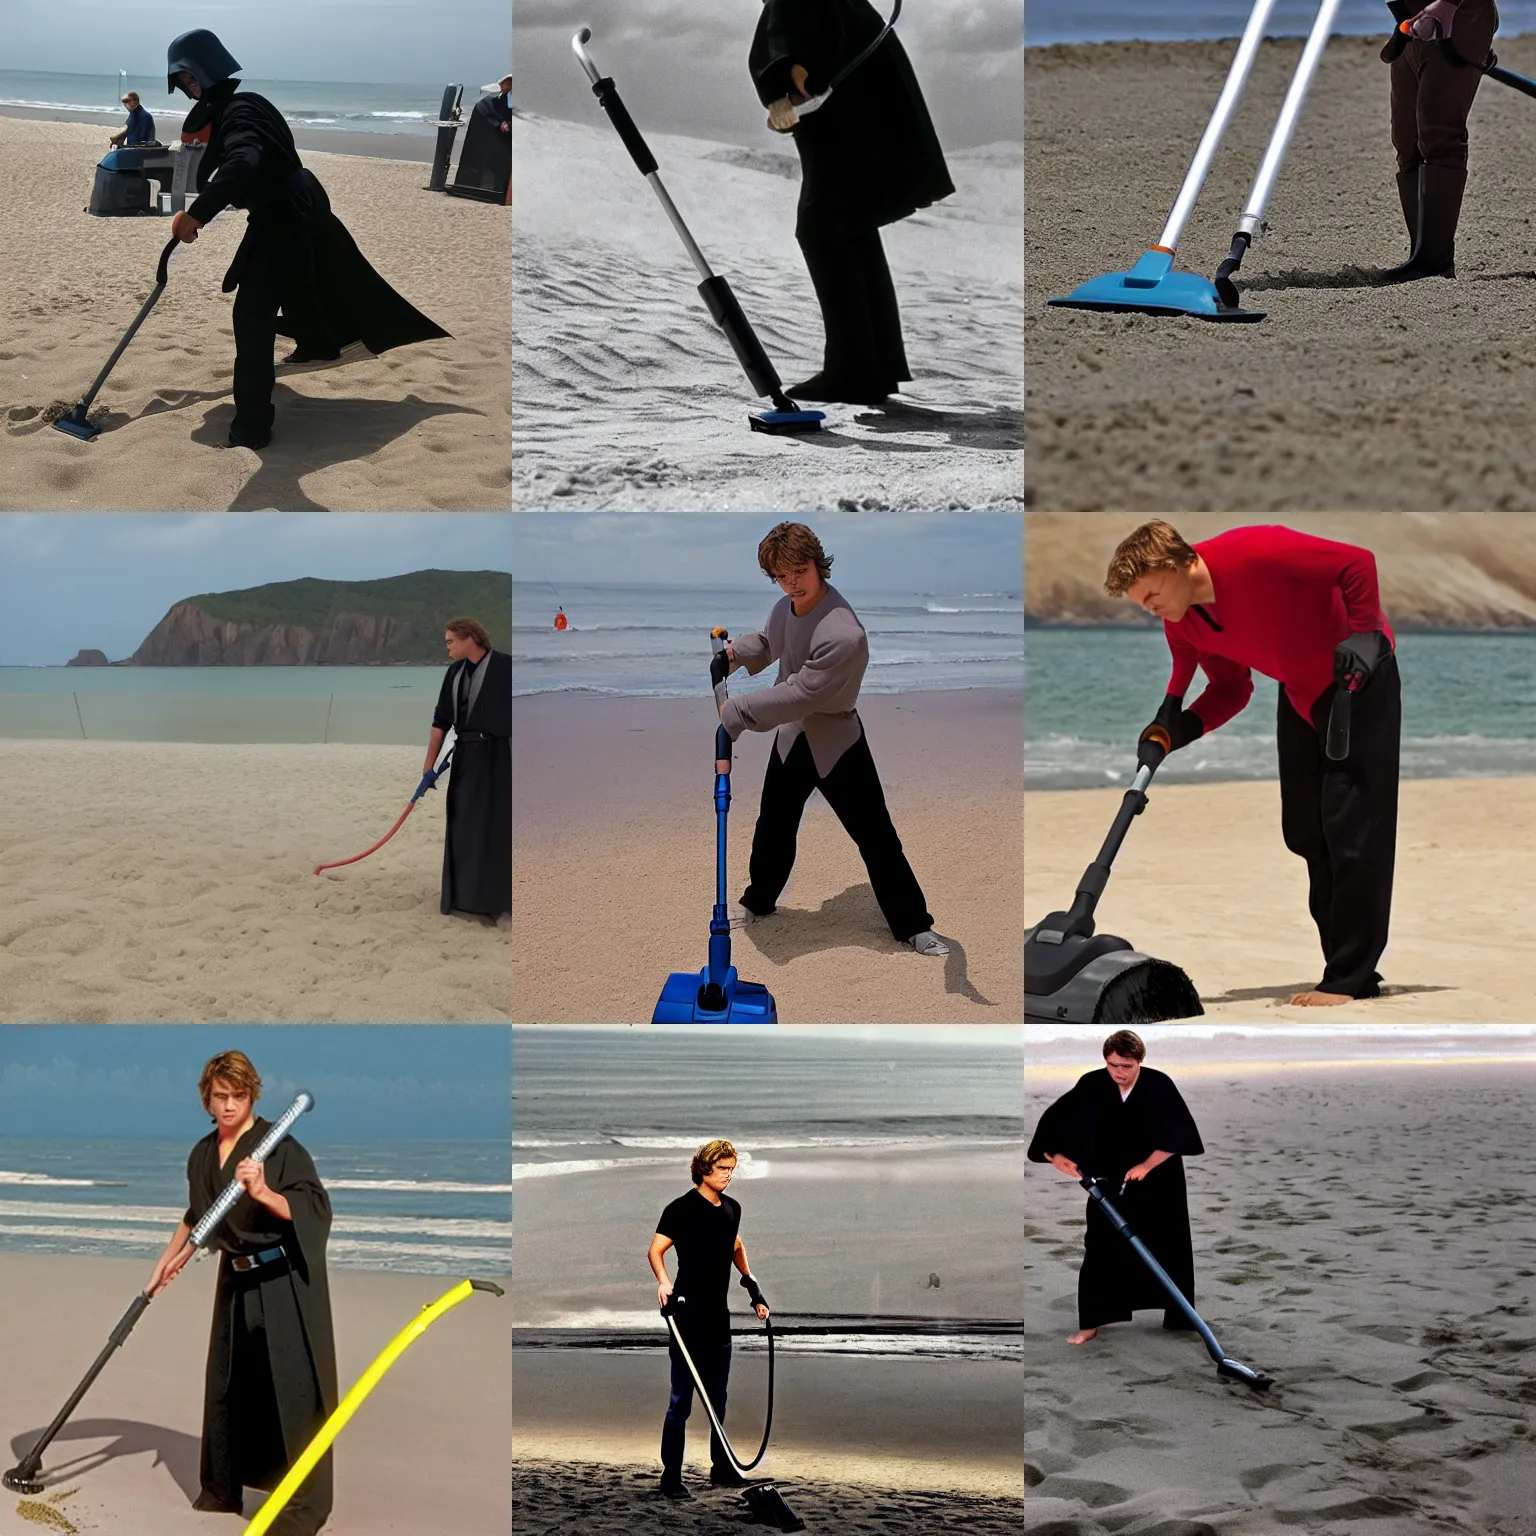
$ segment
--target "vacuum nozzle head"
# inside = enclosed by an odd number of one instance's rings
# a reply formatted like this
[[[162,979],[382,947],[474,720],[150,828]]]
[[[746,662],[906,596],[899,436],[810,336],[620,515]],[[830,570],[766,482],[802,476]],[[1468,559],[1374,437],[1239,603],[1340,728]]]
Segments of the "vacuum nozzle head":
[[[591,27],[583,26],[578,31],[576,35],[577,41],[584,45],[591,41],[592,35]]]
[[[1262,1372],[1257,1371],[1231,1359],[1222,1359],[1217,1366],[1218,1376],[1239,1381],[1257,1391],[1267,1391],[1273,1384],[1272,1378]]]
[[[29,1469],[23,1464],[8,1470],[0,1480],[8,1490],[24,1494],[36,1494],[43,1491],[44,1484],[36,1475],[36,1467]]]

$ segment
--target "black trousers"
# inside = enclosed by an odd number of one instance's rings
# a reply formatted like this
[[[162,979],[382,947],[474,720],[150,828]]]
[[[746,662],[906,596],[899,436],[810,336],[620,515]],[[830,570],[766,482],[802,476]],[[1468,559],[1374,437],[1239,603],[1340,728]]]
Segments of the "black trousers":
[[[1320,936],[1326,966],[1318,990],[1359,998],[1379,995],[1377,964],[1387,944],[1395,859],[1401,720],[1401,683],[1395,657],[1389,657],[1353,701],[1350,752],[1342,762],[1330,762],[1323,749],[1335,688],[1331,685],[1313,705],[1310,721],[1300,716],[1280,689],[1277,730],[1283,835],[1286,847],[1306,861],[1309,879],[1309,909]]]
[[[803,220],[797,236],[821,308],[825,334],[823,373],[841,382],[892,391],[899,382],[910,380],[896,295],[877,225],[818,219]]]
[[[670,1394],[662,1432],[661,1455],[664,1473],[671,1478],[680,1478],[684,1460],[686,1428],[696,1389],[691,1375],[674,1339],[669,1334]],[[698,1368],[716,1415],[724,1424],[732,1350],[731,1339],[728,1329],[722,1333],[706,1333],[695,1337],[684,1334],[688,1350]],[[710,1425],[711,1469],[722,1473],[732,1470],[720,1438]]]
[[[781,760],[776,746],[770,751],[749,865],[749,884],[741,899],[743,906],[760,916],[772,913],[793,868],[800,820],[811,793],[819,788],[845,830],[855,842],[869,874],[875,897],[895,939],[902,941],[932,928],[933,920],[889,815],[875,764],[862,731],[858,741],[845,752],[825,778],[819,776],[805,735],[798,736],[786,760]]]

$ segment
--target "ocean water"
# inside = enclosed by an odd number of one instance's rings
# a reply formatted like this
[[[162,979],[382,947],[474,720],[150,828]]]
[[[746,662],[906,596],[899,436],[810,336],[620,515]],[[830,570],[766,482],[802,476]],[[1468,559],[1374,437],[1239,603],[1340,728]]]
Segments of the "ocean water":
[[[270,99],[293,127],[432,136],[446,82],[372,83],[244,79],[243,87]],[[119,128],[124,114],[119,100],[127,89],[138,90],[143,104],[156,119],[157,134],[162,143],[178,142],[182,122],[192,105],[184,95],[166,93],[164,73],[130,73],[124,83],[115,75],[74,74],[0,69],[0,105],[96,113]],[[480,97],[479,85],[494,83],[462,76],[464,117]]]
[[[437,667],[0,667],[0,738],[270,743],[309,742],[412,744],[425,741],[445,670]]]
[[[732,635],[761,628],[780,593],[776,586],[714,589],[703,595],[696,586],[565,586],[515,581],[513,596],[513,695],[567,692],[599,696],[682,697],[709,693],[710,629],[723,625]],[[866,694],[1019,686],[1023,628],[1021,595],[1016,592],[957,594],[839,590],[856,610],[870,637],[870,664],[862,686]],[[743,693],[773,684],[777,668],[772,666],[752,680],[742,671],[732,675],[731,690]],[[552,628],[557,606],[563,606],[570,626],[563,632]]]
[[[335,1218],[327,1255],[333,1267],[449,1276],[498,1275],[510,1272],[510,1189],[506,1146],[497,1142],[414,1142],[389,1145],[317,1144],[306,1141],[332,1199]],[[154,1140],[29,1139],[0,1136],[0,1250],[142,1258],[147,1268],[163,1248],[186,1208],[186,1143]]]
[[[1122,785],[1135,774],[1135,741],[1162,701],[1169,675],[1169,654],[1161,630],[1030,629],[1026,642],[1025,772],[1027,788],[1048,789]],[[1399,637],[1398,651],[1403,684],[1402,774],[1404,778],[1497,776],[1536,773],[1536,632],[1410,633]],[[1276,778],[1275,719],[1278,684],[1257,676],[1253,700],[1234,720],[1171,757],[1159,772],[1160,783]],[[1185,701],[1192,704],[1204,684],[1199,673]]]
[[[1242,33],[1252,7],[1243,0],[1199,0],[1175,7],[1143,5],[1131,0],[1025,0],[1025,38],[1027,46],[1117,40],[1165,41],[1234,38]],[[1334,25],[1334,34],[1389,35],[1393,22],[1382,0],[1343,0]],[[1319,6],[1294,0],[1280,0],[1270,18],[1268,37],[1299,37],[1307,35]],[[1536,30],[1536,0],[1500,0],[1501,37]]]

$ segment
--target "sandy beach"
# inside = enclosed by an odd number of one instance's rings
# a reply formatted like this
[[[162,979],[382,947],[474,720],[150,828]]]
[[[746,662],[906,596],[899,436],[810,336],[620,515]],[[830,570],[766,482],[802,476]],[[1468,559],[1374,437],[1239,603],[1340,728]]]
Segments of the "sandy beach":
[[[887,409],[828,406],[827,430],[807,439],[751,433],[747,415],[762,407],[695,292],[697,275],[650,191],[594,103],[590,122],[519,115],[514,126],[516,505],[521,509],[584,509],[933,510],[1019,507],[1023,495],[1020,428],[1022,149],[1013,143],[949,153],[955,196],[882,232],[900,303],[913,382]],[[647,133],[668,188],[716,271],[726,276],[786,385],[817,371],[821,361],[821,317],[793,235],[799,171],[795,150],[765,130],[758,148]]]
[[[13,169],[0,196],[0,255],[7,277],[0,299],[0,415],[6,447],[0,458],[0,507],[24,510],[482,510],[507,508],[510,478],[510,274],[506,210],[424,192],[424,170],[413,160],[304,150],[305,162],[325,185],[334,208],[376,270],[453,337],[400,349],[349,366],[278,380],[274,442],[262,452],[226,448],[234,348],[228,296],[219,287],[246,225],[245,215],[232,209],[174,257],[166,291],[104,386],[91,413],[103,435],[87,444],[46,428],[44,412],[81,397],[148,296],[170,221],[162,218],[95,218],[83,213],[108,131],[103,127],[0,115],[0,152]]]
[[[1335,37],[1329,43],[1265,215],[1272,231],[1245,256],[1240,279],[1246,305],[1268,310],[1268,319],[1252,325],[1048,309],[1045,302],[1104,272],[1125,271],[1158,237],[1232,59],[1235,43],[1127,43],[1031,49],[1026,60],[1029,206],[1027,305],[1029,501],[1040,508],[1253,509],[1340,507],[1489,510],[1536,507],[1536,472],[1529,450],[1535,360],[1517,339],[1536,311],[1528,165],[1536,148],[1536,110],[1516,91],[1484,81],[1472,113],[1470,175],[1457,243],[1457,279],[1384,289],[1360,287],[1361,271],[1402,261],[1409,248],[1396,195],[1388,127],[1389,69],[1377,59],[1382,38]],[[1180,244],[1178,267],[1210,277],[1224,257],[1302,45],[1296,40],[1264,44],[1245,98]],[[1536,72],[1536,35],[1495,39],[1500,63],[1527,76]]]
[[[439,915],[444,808],[441,793],[427,796],[392,841],[364,862],[314,877],[315,864],[359,852],[383,835],[403,807],[420,775],[420,748],[379,746],[232,746],[173,743],[0,741],[8,811],[0,835],[8,895],[0,928],[0,1021],[499,1021],[508,1017],[508,933],[473,917]]]
[[[336,1442],[336,1510],[326,1529],[340,1536],[494,1531],[506,1528],[510,1355],[504,1301],[476,1295],[442,1318],[392,1368]],[[203,1375],[214,1274],[209,1262],[196,1265],[154,1302],[45,1456],[46,1491],[27,1498],[7,1491],[0,1501],[0,1529],[8,1536],[43,1528],[78,1536],[187,1536],[210,1529],[209,1517],[195,1512]],[[7,1366],[7,1466],[25,1453],[79,1379],[147,1275],[149,1261],[6,1253],[0,1259],[6,1319],[0,1330]],[[443,1278],[332,1270],[331,1282],[340,1378],[344,1392],[418,1309],[451,1287]],[[262,1495],[247,1492],[246,1515],[254,1514]]]
[[[1018,901],[1020,873],[1021,700],[1016,690],[867,696],[859,705],[894,822],[951,955],[941,961],[922,957],[894,940],[882,919],[857,850],[818,795],[806,809],[795,873],[776,914],[733,935],[734,959],[744,978],[770,986],[784,1022],[1016,1022],[1021,1016]],[[704,966],[714,882],[711,740],[715,715],[711,700],[591,699],[547,695],[514,698],[514,1018],[528,1023],[647,1021],[667,972]],[[728,854],[732,900],[743,886],[770,736],[748,733],[737,743]]]
[[[1178,964],[1192,977],[1210,1018],[1230,1021],[1291,1019],[1312,1022],[1529,1022],[1532,1015],[1529,930],[1536,902],[1525,839],[1510,834],[1536,816],[1536,778],[1408,780],[1401,784],[1392,934],[1382,965],[1384,996],[1327,1009],[1289,1007],[1289,995],[1317,984],[1323,960],[1307,910],[1305,866],[1285,849],[1280,835],[1278,782],[1156,786],[1119,856],[1098,913],[1098,931],[1124,935],[1138,950]],[[1025,796],[1025,910],[1030,922],[1067,903],[1084,868],[1097,852],[1123,790],[1034,792]]]
[[[1173,1027],[1150,1034],[1148,1062],[1171,1073],[1196,1116],[1207,1154],[1187,1161],[1199,1309],[1231,1356],[1273,1375],[1276,1385],[1263,1396],[1219,1379],[1197,1338],[1163,1333],[1155,1311],[1080,1348],[1069,1347],[1083,1228],[1084,1192],[1050,1168],[1031,1165],[1027,1182],[1026,1531],[1094,1536],[1123,1529],[1252,1536],[1281,1529],[1337,1533],[1448,1531],[1515,1536],[1530,1530],[1532,1467],[1530,1193],[1536,1173],[1527,1132],[1536,1090],[1536,1064],[1527,1041],[1510,1059],[1458,1062],[1435,1050],[1420,1065],[1405,1065],[1388,1042],[1378,1042],[1377,1061],[1349,1063],[1319,1039],[1259,1042],[1262,1071],[1247,1071],[1250,1042],[1226,1038],[1180,1049],[1168,1041]],[[1027,1123],[1098,1059],[1096,1038],[1075,1054],[1030,1045],[1026,1075]],[[1461,1048],[1491,1058],[1500,1046],[1463,1043]],[[1284,1055],[1315,1058],[1310,1066],[1286,1070]]]

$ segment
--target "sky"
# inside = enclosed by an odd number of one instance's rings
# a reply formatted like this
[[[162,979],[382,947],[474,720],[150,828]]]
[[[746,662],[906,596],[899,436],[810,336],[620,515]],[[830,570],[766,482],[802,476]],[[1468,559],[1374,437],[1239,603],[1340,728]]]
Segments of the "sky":
[[[232,514],[9,514],[0,516],[0,666],[63,665],[82,647],[104,650],[113,661],[130,655],[176,601],[196,594],[239,589],[303,577],[354,580],[378,579],[421,569],[509,570],[510,514],[376,514],[236,513]]]
[[[599,122],[603,117],[571,48],[571,37],[582,24],[593,28],[589,50],[601,71],[613,77],[640,127],[786,151],[786,141],[768,130],[746,65],[760,0],[515,0],[516,104],[520,110],[581,122]],[[942,143],[952,149],[1022,138],[1022,84],[1021,10],[1017,0],[908,0],[896,30],[912,62]],[[883,16],[890,16],[891,0],[873,0]]]
[[[767,585],[756,561],[757,543],[779,519],[766,514],[516,514],[513,519],[513,574],[518,581],[618,583],[736,587]],[[1020,592],[1022,588],[1021,520],[1013,513],[951,513],[926,515],[818,512],[809,522],[834,560],[832,579],[865,590],[924,592]]]
[[[180,33],[200,27],[212,29],[241,64],[247,78],[414,83],[470,79],[474,85],[494,80],[511,67],[511,0],[249,0],[199,0],[196,5],[145,0],[0,0],[1,61],[7,69],[116,75],[120,67],[136,78],[164,73],[167,45]]]
[[[6,1136],[196,1140],[210,1125],[198,1098],[197,1081],[205,1061],[224,1049],[244,1050],[264,1079],[259,1112],[274,1120],[302,1089],[316,1101],[294,1132],[307,1146],[336,1142],[510,1140],[510,1030],[489,1026],[46,1026],[0,1025],[0,1128]]]

